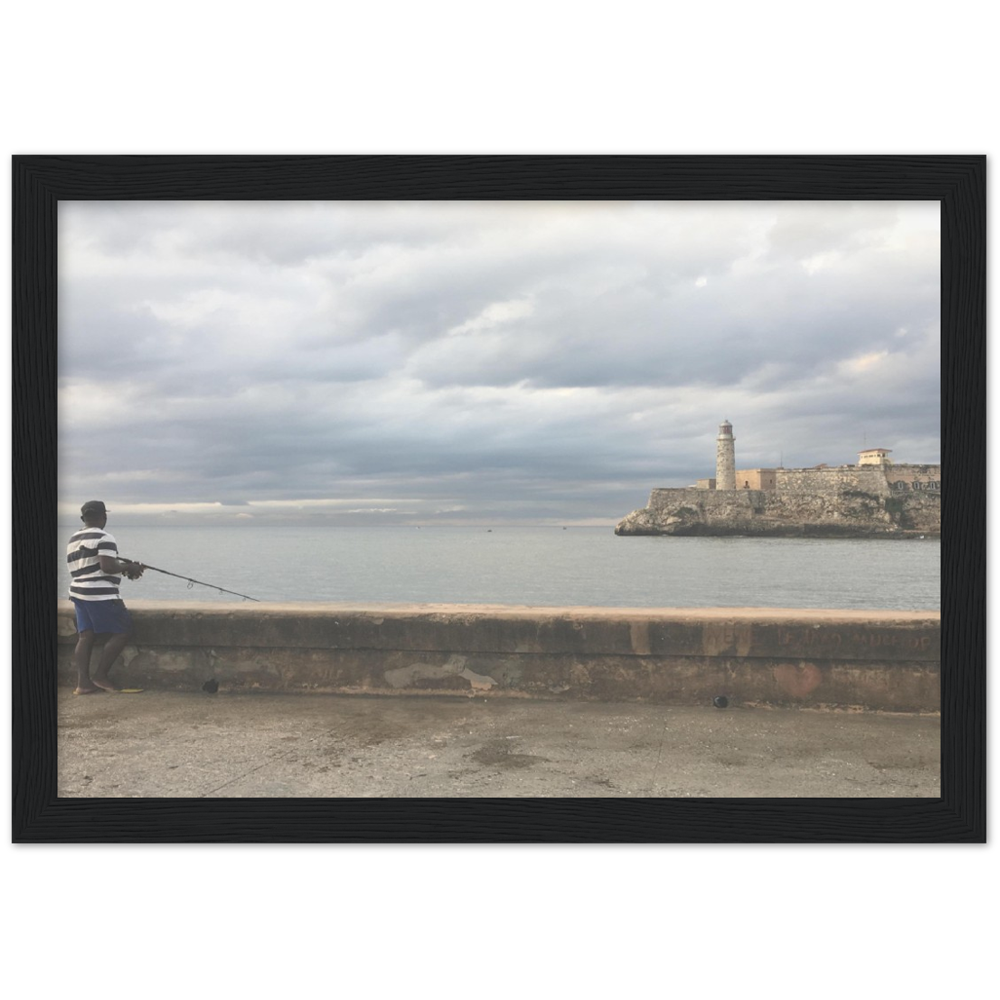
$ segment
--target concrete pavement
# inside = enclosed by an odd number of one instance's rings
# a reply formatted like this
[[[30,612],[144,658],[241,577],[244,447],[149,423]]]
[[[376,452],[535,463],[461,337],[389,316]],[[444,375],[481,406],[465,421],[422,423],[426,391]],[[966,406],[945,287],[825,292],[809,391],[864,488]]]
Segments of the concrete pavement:
[[[163,692],[77,696],[62,688],[58,701],[59,797],[735,797],[937,797],[939,793],[939,720],[938,716],[753,708],[674,707],[653,704],[426,696],[385,697]]]

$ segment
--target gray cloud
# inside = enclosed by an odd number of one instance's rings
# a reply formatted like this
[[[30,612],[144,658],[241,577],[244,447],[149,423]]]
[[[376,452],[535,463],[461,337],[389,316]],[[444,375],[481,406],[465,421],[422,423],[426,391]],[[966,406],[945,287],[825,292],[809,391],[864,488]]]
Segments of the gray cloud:
[[[136,516],[234,516],[435,521],[442,519],[615,520],[643,502],[652,486],[682,485],[713,472],[715,427],[725,417],[735,424],[739,465],[849,463],[864,444],[889,447],[899,460],[939,460],[939,242],[936,204],[836,203],[90,203],[60,205],[60,497],[67,510],[83,496],[102,495]]]

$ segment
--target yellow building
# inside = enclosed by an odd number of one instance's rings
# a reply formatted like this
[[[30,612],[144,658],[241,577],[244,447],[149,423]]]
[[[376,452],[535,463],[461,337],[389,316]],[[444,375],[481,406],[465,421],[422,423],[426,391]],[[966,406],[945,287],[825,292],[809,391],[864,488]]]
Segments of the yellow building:
[[[892,450],[876,448],[874,449],[867,449],[860,452],[858,466],[891,466],[892,463],[888,456]]]

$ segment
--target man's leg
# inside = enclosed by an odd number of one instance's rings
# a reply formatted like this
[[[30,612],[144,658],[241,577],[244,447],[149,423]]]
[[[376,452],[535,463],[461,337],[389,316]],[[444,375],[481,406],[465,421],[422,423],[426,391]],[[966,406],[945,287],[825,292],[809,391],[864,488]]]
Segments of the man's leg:
[[[104,646],[96,669],[92,678],[93,684],[105,690],[113,691],[117,690],[109,678],[108,674],[115,661],[122,652],[130,637],[130,633],[115,633],[110,636]]]
[[[89,667],[95,636],[94,632],[88,629],[79,633],[77,643],[74,651],[73,662],[78,674],[78,683],[75,693],[80,694],[96,693],[102,689],[91,681]]]

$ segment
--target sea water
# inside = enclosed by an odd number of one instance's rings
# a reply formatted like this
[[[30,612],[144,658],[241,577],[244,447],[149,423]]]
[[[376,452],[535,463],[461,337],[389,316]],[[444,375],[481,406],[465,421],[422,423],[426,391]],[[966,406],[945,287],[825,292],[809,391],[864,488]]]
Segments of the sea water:
[[[555,606],[654,607],[758,607],[911,610],[940,609],[940,541],[930,540],[617,537],[610,527],[466,527],[166,526],[109,525],[123,556],[262,600],[280,602],[453,603]],[[149,570],[140,581],[122,580],[123,598],[210,602],[239,600],[235,596]],[[67,596],[68,575],[64,560],[59,565],[59,597]],[[60,553],[74,528],[64,527],[60,536]]]

